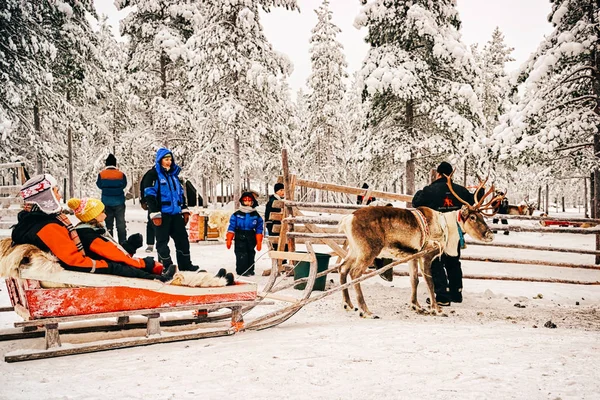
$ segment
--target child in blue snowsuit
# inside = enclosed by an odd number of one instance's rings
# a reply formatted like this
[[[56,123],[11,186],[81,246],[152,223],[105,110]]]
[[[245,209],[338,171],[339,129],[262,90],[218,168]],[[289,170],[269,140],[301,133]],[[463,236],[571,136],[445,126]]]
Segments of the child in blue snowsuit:
[[[251,276],[255,275],[254,267],[255,249],[260,251],[262,247],[263,233],[263,220],[256,210],[258,203],[254,196],[251,192],[244,192],[240,199],[241,208],[231,215],[226,239],[227,249],[230,249],[234,236],[235,238],[235,245],[234,250],[236,257],[236,271],[238,275],[245,276]]]

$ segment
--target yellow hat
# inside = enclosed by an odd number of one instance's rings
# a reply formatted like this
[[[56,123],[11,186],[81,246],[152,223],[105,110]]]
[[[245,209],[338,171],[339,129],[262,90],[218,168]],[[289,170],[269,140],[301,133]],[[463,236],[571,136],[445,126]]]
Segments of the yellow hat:
[[[96,218],[104,211],[105,207],[103,203],[100,200],[92,198],[85,198],[81,199],[75,198],[70,198],[67,203],[70,209],[72,209],[79,220],[83,222],[88,222]]]

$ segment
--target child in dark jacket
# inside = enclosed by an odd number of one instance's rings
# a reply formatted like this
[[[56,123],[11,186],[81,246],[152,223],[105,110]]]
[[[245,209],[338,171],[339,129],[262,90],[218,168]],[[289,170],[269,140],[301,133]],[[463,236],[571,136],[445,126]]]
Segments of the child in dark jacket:
[[[247,276],[251,276],[255,275],[254,265],[255,249],[260,251],[262,247],[263,233],[263,220],[256,210],[258,203],[254,196],[251,192],[244,192],[240,199],[241,206],[231,217],[226,238],[227,248],[230,249],[232,242],[235,236],[235,245],[234,250],[236,257],[236,271],[238,275]]]
[[[84,199],[72,198],[67,203],[69,207],[74,211],[75,215],[81,222],[75,227],[86,254],[93,259],[107,261],[121,264],[123,269],[129,271],[122,276],[127,276],[146,279],[157,279],[163,281],[167,281],[171,279],[176,271],[175,265],[163,273],[163,265],[154,261],[153,257],[148,257],[141,259],[133,257],[108,234],[103,223],[106,217],[104,204],[99,200],[91,198]]]

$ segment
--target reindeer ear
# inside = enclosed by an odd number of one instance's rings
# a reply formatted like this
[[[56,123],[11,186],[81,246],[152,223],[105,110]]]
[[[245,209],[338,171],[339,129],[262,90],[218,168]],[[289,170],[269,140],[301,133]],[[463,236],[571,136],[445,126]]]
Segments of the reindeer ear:
[[[466,220],[468,218],[469,214],[469,208],[465,205],[463,206],[462,206],[459,212],[462,220]]]

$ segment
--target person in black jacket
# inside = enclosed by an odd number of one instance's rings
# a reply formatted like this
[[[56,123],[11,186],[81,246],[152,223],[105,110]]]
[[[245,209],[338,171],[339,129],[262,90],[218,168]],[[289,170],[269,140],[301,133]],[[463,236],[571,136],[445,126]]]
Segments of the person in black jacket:
[[[509,201],[505,196],[501,200],[497,200],[492,203],[493,210],[497,212],[497,214],[501,214],[508,215]],[[503,192],[497,190],[494,194],[495,197],[504,196]],[[508,225],[507,219],[499,219],[503,225]],[[495,225],[498,224],[499,218],[494,218],[492,223]],[[504,231],[504,235],[509,235],[509,230]],[[493,230],[494,233],[497,233],[497,230]]]
[[[444,253],[438,258],[434,259],[431,266],[431,270],[436,296],[436,300],[439,305],[445,306],[449,306],[452,301],[459,303],[462,302],[462,273],[460,259],[460,243],[457,257],[451,257]],[[414,207],[428,207],[440,212],[448,212],[459,210],[463,205],[450,191],[447,182],[446,176],[451,176],[453,169],[451,165],[447,162],[443,162],[437,167],[436,174],[436,180],[421,190],[417,191],[413,197],[412,203]],[[452,187],[455,193],[463,200],[472,205],[474,204],[474,199],[472,194],[464,187],[452,182]]]
[[[265,210],[265,224],[267,228],[269,236],[279,236],[279,232],[274,232],[274,225],[281,225],[281,220],[271,220],[271,213],[280,213],[282,208],[274,207],[273,203],[278,200],[283,200],[285,197],[284,183],[276,183],[274,186],[274,194],[270,196],[266,205]],[[274,250],[277,250],[276,244],[273,244]]]

